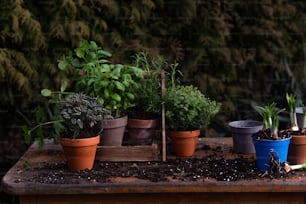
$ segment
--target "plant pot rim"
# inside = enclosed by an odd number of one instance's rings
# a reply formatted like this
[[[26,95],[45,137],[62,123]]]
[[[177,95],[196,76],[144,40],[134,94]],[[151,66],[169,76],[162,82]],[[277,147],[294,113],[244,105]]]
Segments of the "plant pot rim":
[[[125,126],[127,125],[128,117],[129,116],[125,115],[118,118],[110,119],[103,119],[100,121],[102,128],[109,128],[107,127],[115,128]]]
[[[200,129],[196,129],[198,130],[184,131],[172,131],[174,130],[169,131],[169,136],[172,137],[180,137],[184,138],[189,137],[196,137],[200,135]]]
[[[304,134],[302,135],[293,135],[291,136],[292,138],[290,143],[293,144],[298,145],[302,145],[306,144],[306,135]]]
[[[130,119],[129,117],[127,125],[130,128],[156,128],[158,124],[158,120],[157,118],[155,119]]]
[[[60,138],[60,142],[62,146],[78,147],[79,146],[88,146],[98,144],[100,141],[100,135],[97,135],[97,136],[86,138],[79,138],[75,139],[71,138]]]
[[[263,122],[254,120],[235,120],[237,121],[232,121],[227,124],[232,128],[243,129],[249,128],[252,128],[260,126],[263,126]],[[241,125],[242,124],[244,125]]]
[[[281,139],[273,140],[275,139],[264,139],[258,138],[254,138],[252,139],[258,141],[262,141],[265,142],[263,141],[270,142],[281,142],[285,140],[291,140],[292,136],[289,137]]]

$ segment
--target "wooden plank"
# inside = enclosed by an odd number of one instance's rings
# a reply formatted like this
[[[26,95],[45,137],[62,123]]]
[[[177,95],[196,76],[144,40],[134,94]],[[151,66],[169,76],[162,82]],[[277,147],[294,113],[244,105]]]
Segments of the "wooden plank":
[[[154,140],[152,144],[150,145],[125,146],[98,146],[96,156],[96,160],[101,161],[116,161],[120,162],[125,161],[156,161],[160,160],[159,154],[160,152],[159,146],[157,140]],[[38,147],[37,143],[34,143],[28,150],[25,156],[20,160],[25,160],[25,158],[31,158],[31,160],[27,159],[28,160],[24,162],[37,163],[47,161],[51,162],[57,161],[61,161],[65,160],[65,156],[63,154],[61,146],[53,143],[51,140],[46,140],[43,148]]]
[[[98,146],[97,152],[96,155],[96,160],[103,161],[155,161],[159,160],[159,150],[157,142],[155,140],[152,145],[136,146],[121,146],[117,147],[111,146]]]
[[[304,204],[304,193],[274,193],[267,192],[263,193],[220,193],[222,194],[214,193],[200,193],[178,194],[167,194],[163,193],[157,194],[150,193],[144,194],[119,194],[89,195],[56,195],[34,196],[20,196],[20,204],[51,204],[55,203],[60,204],[82,204],[86,203],[97,204],[103,203],[122,204],[133,204],[137,203],[148,204],[156,203],[163,204],[176,203],[187,204],[191,203],[196,204],[209,203],[213,204],[218,203],[237,204],[241,203],[256,204],[266,203],[273,204],[288,204],[286,203],[295,204]]]

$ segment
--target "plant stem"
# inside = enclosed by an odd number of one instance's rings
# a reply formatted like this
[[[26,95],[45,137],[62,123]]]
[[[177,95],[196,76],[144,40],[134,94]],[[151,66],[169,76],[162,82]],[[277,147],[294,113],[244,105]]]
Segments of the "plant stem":
[[[291,125],[291,129],[294,131],[298,131],[299,129],[297,124],[297,120],[296,113],[294,112],[290,112],[290,117]]]
[[[61,120],[48,121],[48,122],[41,123],[35,126],[30,130],[28,131],[31,132],[32,132],[38,128],[42,126],[53,124],[58,122],[62,122],[65,121],[61,119]]]

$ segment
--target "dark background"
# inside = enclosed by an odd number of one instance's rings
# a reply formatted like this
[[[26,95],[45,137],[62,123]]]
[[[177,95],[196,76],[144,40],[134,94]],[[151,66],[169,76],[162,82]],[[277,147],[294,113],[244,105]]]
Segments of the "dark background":
[[[306,5],[305,1],[265,0],[234,0],[230,1],[218,0],[194,0],[190,1],[180,0],[155,0],[128,1],[118,0],[25,0],[6,0],[0,2],[0,171],[0,179],[28,147],[23,141],[20,125],[32,125],[35,121],[35,114],[38,108],[44,105],[39,91],[44,88],[58,89],[61,81],[68,77],[67,73],[60,72],[57,67],[57,61],[69,50],[77,47],[82,39],[93,40],[112,54],[111,62],[130,63],[132,55],[143,50],[153,57],[162,56],[170,63],[178,62],[184,75],[184,82],[196,85],[209,97],[222,103],[221,111],[207,129],[203,130],[203,137],[221,137],[230,136],[227,124],[230,120],[249,119],[261,119],[254,110],[254,105],[262,105],[275,101],[280,108],[287,108],[285,96],[286,92],[295,93],[299,102],[305,101],[306,58],[305,35]],[[0,187],[0,203],[15,202],[15,198],[4,194]],[[281,128],[288,126],[288,115],[283,113],[281,120]]]

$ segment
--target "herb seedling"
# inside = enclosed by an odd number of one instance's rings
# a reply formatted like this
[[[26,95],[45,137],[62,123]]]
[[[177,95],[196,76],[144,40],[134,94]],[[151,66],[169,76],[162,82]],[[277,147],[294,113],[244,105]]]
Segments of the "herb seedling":
[[[255,108],[257,112],[261,115],[263,119],[264,129],[271,129],[271,137],[274,139],[278,139],[278,135],[279,119],[279,114],[285,110],[286,109],[278,109],[275,102],[272,103],[263,107],[261,106],[256,106]]]

